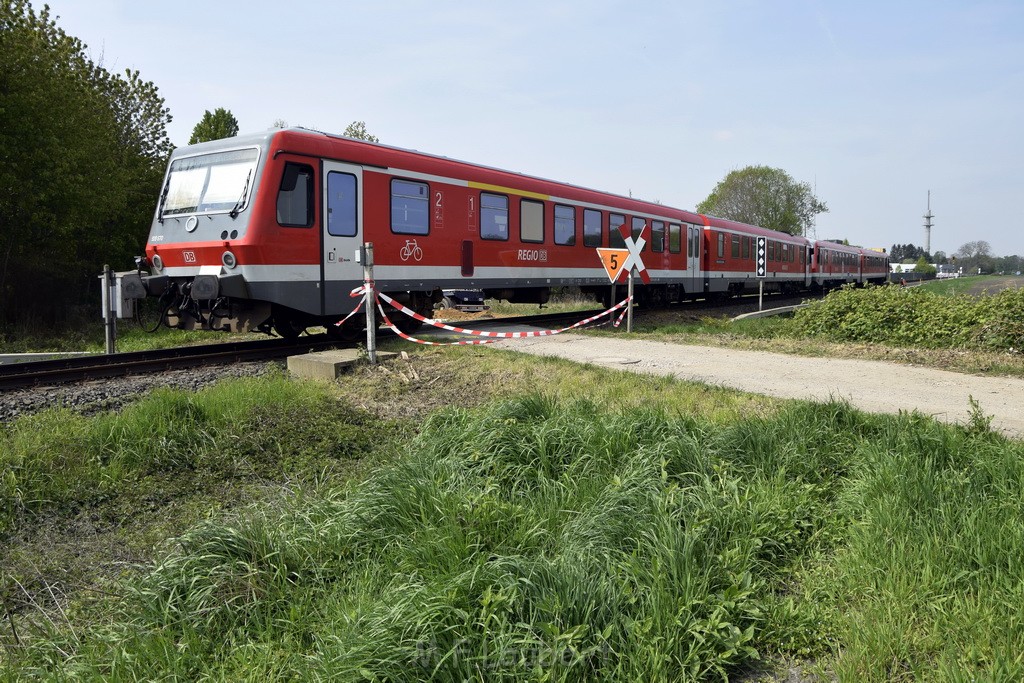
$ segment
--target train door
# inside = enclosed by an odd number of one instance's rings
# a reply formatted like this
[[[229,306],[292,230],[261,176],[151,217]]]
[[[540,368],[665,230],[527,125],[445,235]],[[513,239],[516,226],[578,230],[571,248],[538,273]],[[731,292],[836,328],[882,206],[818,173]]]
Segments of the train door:
[[[810,287],[812,283],[812,248],[808,245],[803,246],[804,254],[804,287]]]
[[[703,276],[701,272],[701,254],[702,232],[701,228],[693,225],[687,225],[688,237],[686,250],[687,256],[687,265],[688,275],[685,287],[687,293],[703,293]]]
[[[362,167],[328,161],[324,161],[322,166],[323,190],[323,209],[321,277],[322,309],[324,316],[349,312],[358,300],[350,296],[351,290],[360,284],[363,277],[361,264],[356,260],[356,253],[363,241]]]

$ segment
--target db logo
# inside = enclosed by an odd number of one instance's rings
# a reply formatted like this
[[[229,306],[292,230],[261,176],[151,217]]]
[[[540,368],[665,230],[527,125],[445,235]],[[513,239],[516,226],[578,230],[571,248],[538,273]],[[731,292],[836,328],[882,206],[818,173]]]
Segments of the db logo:
[[[195,253],[192,251],[183,251],[182,253],[183,259],[185,263],[196,263],[197,259]]]

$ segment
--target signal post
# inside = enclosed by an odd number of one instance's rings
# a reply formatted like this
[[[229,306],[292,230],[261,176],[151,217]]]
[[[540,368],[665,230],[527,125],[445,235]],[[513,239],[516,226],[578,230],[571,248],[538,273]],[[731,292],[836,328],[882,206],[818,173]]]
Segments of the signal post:
[[[626,249],[600,248],[596,250],[612,284],[613,300],[615,282],[627,281],[629,302],[627,306],[627,332],[632,332],[632,322],[634,287],[634,269],[646,285],[650,283],[650,277],[642,260],[641,252],[646,243],[647,224],[642,228],[639,236],[634,240],[630,230],[625,223],[618,227],[625,243]]]

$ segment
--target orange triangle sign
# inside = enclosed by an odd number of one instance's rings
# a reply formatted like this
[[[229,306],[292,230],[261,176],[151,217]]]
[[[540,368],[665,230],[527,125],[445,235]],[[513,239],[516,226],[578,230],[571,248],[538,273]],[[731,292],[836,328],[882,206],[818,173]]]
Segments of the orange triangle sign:
[[[596,250],[601,261],[609,277],[611,282],[615,282],[622,271],[630,252],[626,249],[598,248]]]

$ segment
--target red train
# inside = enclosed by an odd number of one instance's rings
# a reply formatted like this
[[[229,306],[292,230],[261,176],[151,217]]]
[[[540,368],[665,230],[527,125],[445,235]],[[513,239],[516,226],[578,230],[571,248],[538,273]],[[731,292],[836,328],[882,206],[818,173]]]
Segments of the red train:
[[[732,294],[758,288],[754,262],[756,237],[766,236],[768,251],[766,290],[797,290],[886,280],[889,270],[886,255],[829,242],[816,241],[598,191],[422,153],[301,129],[284,129],[179,148],[172,155],[142,263],[151,274],[138,273],[126,290],[162,298],[165,321],[171,326],[237,330],[258,329],[292,337],[307,327],[336,321],[355,307],[349,292],[362,283],[362,270],[354,255],[364,241],[374,244],[376,287],[423,314],[430,311],[444,289],[483,289],[488,297],[518,302],[545,303],[552,288],[573,285],[606,301],[611,288],[594,248],[623,246],[619,226],[625,224],[637,235],[646,224],[650,234],[642,256],[652,282],[636,289],[640,305],[661,305],[688,298]],[[363,323],[356,316],[344,333],[351,333]]]

